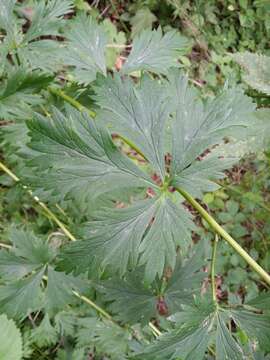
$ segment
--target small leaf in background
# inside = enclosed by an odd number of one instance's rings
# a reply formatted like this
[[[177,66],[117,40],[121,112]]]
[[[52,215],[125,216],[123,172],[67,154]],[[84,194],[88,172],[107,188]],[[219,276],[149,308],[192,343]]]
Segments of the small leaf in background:
[[[137,35],[142,31],[146,29],[152,29],[152,27],[153,23],[157,20],[156,16],[152,13],[148,7],[143,7],[136,12],[135,16],[131,18],[130,22],[132,27],[132,31],[131,35],[133,39],[136,35]]]
[[[57,343],[59,336],[56,330],[52,325],[50,320],[48,314],[45,314],[45,315],[38,327],[34,328],[31,333],[31,341],[32,341],[39,347],[49,347],[54,345]]]
[[[126,37],[125,33],[121,31],[119,32],[118,33],[117,28],[109,19],[105,19],[102,23],[104,28],[104,30],[107,36],[108,45],[105,52],[106,56],[106,64],[109,69],[113,69],[116,64],[117,60],[120,55],[125,49]]]
[[[265,55],[255,54],[248,52],[243,53],[237,53],[232,56],[235,61],[240,65],[241,65],[246,72],[243,77],[246,82],[253,88],[266,94],[270,95],[270,57]]]

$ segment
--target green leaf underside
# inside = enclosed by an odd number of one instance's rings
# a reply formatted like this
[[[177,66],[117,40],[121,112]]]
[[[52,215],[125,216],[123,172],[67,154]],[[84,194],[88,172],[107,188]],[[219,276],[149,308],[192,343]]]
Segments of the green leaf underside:
[[[57,271],[53,268],[53,264],[56,254],[47,243],[33,235],[33,233],[13,228],[10,235],[10,239],[14,246],[11,250],[0,250],[0,267],[3,279],[8,281],[0,285],[0,310],[17,319],[22,320],[30,313],[45,308],[48,312],[53,313],[76,301],[72,291],[77,290],[83,291],[87,283],[79,277],[74,278],[73,276]],[[44,275],[48,272],[48,277],[44,281]]]
[[[148,280],[154,280],[156,273],[161,277],[165,265],[175,266],[176,256],[176,246],[180,246],[184,251],[190,243],[190,229],[194,228],[189,215],[183,207],[175,204],[168,198],[162,197],[143,201],[129,207],[121,209],[105,209],[95,214],[96,220],[89,223],[85,230],[85,235],[86,239],[69,245],[65,249],[63,260],[70,257],[74,259],[78,267],[85,271],[95,255],[100,261],[102,266],[111,265],[123,275],[130,266],[133,268],[138,262],[146,265],[146,275]]]
[[[202,102],[195,90],[189,87],[187,79],[173,70],[167,80],[163,80],[159,83],[144,75],[139,85],[115,75],[104,80],[95,87],[96,99],[100,109],[96,120],[69,107],[64,115],[55,109],[49,119],[37,114],[34,119],[28,122],[31,140],[30,146],[35,150],[36,157],[31,161],[31,166],[37,166],[44,175],[31,180],[32,186],[53,191],[52,195],[61,193],[62,197],[77,194],[83,199],[91,198],[120,189],[143,188],[151,187],[157,190],[157,186],[149,176],[123,154],[114,144],[104,124],[112,131],[131,140],[144,154],[155,172],[164,180],[166,175],[164,137],[165,133],[170,133],[172,146],[171,185],[181,187],[193,195],[201,198],[204,191],[212,191],[218,187],[214,180],[222,178],[224,169],[230,168],[236,160],[229,146],[223,142],[224,137],[232,135],[234,129],[252,125],[254,105],[239,89],[225,89],[216,99]],[[176,249],[179,245],[184,252],[190,242],[192,224],[183,207],[172,202],[169,198],[169,192],[153,199],[118,210],[102,209],[85,236],[86,240],[68,246],[63,253],[64,263],[85,271],[90,264],[98,261],[102,267],[111,266],[121,274],[138,263],[146,266],[146,277],[150,282],[156,275],[161,276],[165,266],[175,267]]]
[[[97,289],[103,293],[106,301],[113,302],[110,306],[110,309],[117,319],[124,322],[133,323],[139,322],[146,323],[157,316],[157,307],[159,296],[156,290],[162,285],[158,282],[154,282],[151,287],[143,282],[144,274],[144,268],[138,268],[134,271],[130,272],[121,281],[117,277],[109,279],[98,284]],[[162,296],[170,314],[180,310],[183,304],[189,304],[192,300],[192,296],[200,292],[202,281],[206,274],[203,272],[199,271],[205,263],[200,250],[196,247],[195,252],[192,251],[190,257],[183,263],[178,259],[176,267],[171,278],[168,283]]]
[[[244,79],[249,86],[265,94],[270,95],[270,57],[265,55],[255,54],[246,52],[244,53],[237,53],[232,55],[233,59],[240,65],[241,65],[246,72],[244,75]]]
[[[119,75],[115,75],[114,78],[109,77],[103,80],[100,85],[96,87],[96,100],[102,111],[97,113],[97,119],[106,124],[111,131],[118,133],[132,141],[143,153],[150,162],[163,180],[165,176],[164,151],[164,138],[165,126],[169,116],[170,110],[169,95],[165,86],[160,85],[155,81],[151,80],[148,76],[144,76],[138,86],[134,86],[132,79],[124,79],[123,81]]]
[[[20,331],[16,326],[13,320],[9,320],[5,314],[0,315],[0,332],[1,336],[0,351],[0,360],[21,360],[23,355],[22,346],[22,339]]]
[[[96,101],[101,108],[96,117],[113,132],[117,133],[131,140],[144,154],[160,177],[164,179],[165,173],[164,164],[165,146],[164,141],[165,133],[169,131],[172,138],[172,153],[173,157],[171,173],[172,177],[172,185],[183,187],[193,195],[202,198],[202,192],[215,190],[218,186],[212,181],[223,177],[223,169],[230,168],[237,159],[232,152],[220,152],[220,149],[212,149],[212,147],[223,142],[223,138],[235,134],[235,129],[244,128],[252,124],[252,114],[255,108],[250,99],[239,89],[224,90],[216,99],[203,103],[194,89],[188,85],[188,79],[175,71],[170,73],[168,82],[164,81],[159,83],[145,75],[137,86],[130,79],[121,80],[117,75],[113,78],[107,78],[96,87]],[[206,151],[211,154],[205,154],[201,160],[197,158]],[[169,114],[173,119],[169,121]],[[224,149],[227,147],[223,144]]]
[[[150,178],[130,161],[127,157],[122,154],[113,143],[110,136],[106,130],[99,125],[85,113],[83,114],[72,108],[69,108],[66,116],[55,109],[51,118],[48,119],[37,114],[34,120],[27,123],[31,131],[32,140],[30,145],[35,150],[43,154],[35,158],[32,164],[36,166],[40,165],[48,169],[46,173],[46,179],[33,179],[32,184],[46,189],[52,189],[64,196],[72,190],[76,190],[81,194],[95,196],[111,191],[120,187],[126,188],[133,187],[144,187],[147,185],[154,185]]]
[[[184,76],[176,76],[172,72],[169,78],[171,95],[174,100],[173,109],[172,140],[173,144],[172,149],[172,168],[173,184],[182,187],[196,197],[202,197],[202,192],[215,190],[217,185],[211,181],[222,177],[222,171],[230,167],[235,160],[232,155],[227,158],[219,154],[215,155],[215,151],[212,150],[212,154],[206,155],[199,161],[198,157],[211,149],[213,145],[222,143],[223,138],[233,135],[234,130],[240,127],[245,127],[252,123],[252,114],[256,107],[249,98],[239,89],[233,89],[225,90],[213,100],[208,100],[204,104],[193,87],[188,86],[188,79]]]
[[[203,360],[208,346],[214,347],[217,360],[223,360],[228,359],[237,360],[241,360],[253,355],[246,353],[246,349],[242,348],[228,328],[228,324],[232,318],[237,326],[248,335],[250,341],[257,341],[264,346],[269,346],[267,341],[270,328],[269,316],[248,311],[241,308],[232,310],[219,308],[215,309],[214,305],[203,301],[190,306],[183,306],[183,311],[175,314],[172,318],[176,323],[176,328],[170,332],[161,336],[155,343],[148,346],[143,354],[145,359],[176,359],[179,357],[184,360]],[[252,324],[253,320],[255,329],[254,330]]]
[[[160,27],[156,30],[151,31],[149,30],[145,30],[139,35],[134,38],[131,52],[121,70],[124,73],[130,73],[139,70],[145,70],[153,72],[166,74],[169,68],[172,67],[178,66],[177,59],[187,48],[190,45],[188,40],[182,36],[175,30],[169,31],[162,36],[162,31]]]

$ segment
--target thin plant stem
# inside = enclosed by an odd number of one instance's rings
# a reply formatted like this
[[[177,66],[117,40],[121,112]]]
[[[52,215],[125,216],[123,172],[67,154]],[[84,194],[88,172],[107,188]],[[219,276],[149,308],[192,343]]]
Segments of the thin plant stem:
[[[204,208],[187,192],[179,187],[175,187],[176,191],[182,195],[193,207],[193,208],[197,210],[202,217],[211,227],[214,231],[230,244],[233,248],[250,266],[270,287],[270,276],[251,256],[228,234]]]
[[[155,336],[157,337],[162,335],[162,334],[152,322],[148,322],[150,323],[148,324],[151,329],[152,329]]]
[[[111,315],[102,308],[96,304],[90,299],[88,297],[84,296],[73,290],[72,293],[78,298],[84,302],[88,304],[92,307],[99,313],[105,317],[107,319],[117,324],[118,325],[113,319]]]
[[[78,101],[75,99],[66,94],[65,92],[58,88],[54,87],[48,87],[48,91],[52,94],[53,94],[61,98],[74,107],[78,110],[81,111],[86,111],[91,117],[95,117],[96,115],[97,114],[93,111],[87,108]]]
[[[71,241],[76,241],[76,239],[64,225],[48,208],[45,204],[38,199],[38,197],[34,196],[32,192],[28,187],[24,185],[23,187],[40,206],[44,209],[47,216],[48,217],[55,221],[55,222],[63,231],[67,235]],[[72,290],[73,295],[80,299],[92,307],[101,314],[107,319],[120,326],[118,323],[113,320],[112,316],[86,296],[80,294],[76,291]],[[20,179],[6,166],[0,161],[0,168],[16,182],[20,182]],[[149,321],[149,326],[156,337],[157,334],[161,335],[161,332]],[[11,249],[12,247],[11,245],[0,243],[0,247]],[[47,280],[47,276],[44,276],[44,279]]]
[[[217,306],[218,304],[216,293],[216,288],[215,273],[215,269],[216,257],[218,240],[218,236],[216,233],[213,245],[212,253],[211,266],[211,278],[212,296],[213,301]]]
[[[48,218],[52,219],[62,230],[68,238],[72,241],[76,241],[76,239],[70,232],[67,228],[57,217],[38,197],[34,195],[31,189],[25,185],[23,185],[23,187],[34,200],[45,212]],[[8,175],[17,183],[20,183],[21,181],[6,165],[1,162],[0,163],[0,169],[1,169]]]
[[[78,110],[78,111],[83,112],[87,112],[90,116],[91,118],[95,118],[96,114],[93,110],[89,109],[80,103],[80,102],[66,94],[65,92],[60,89],[53,87],[49,87],[48,90],[51,93],[57,96],[62,98],[65,101],[70,104]],[[144,160],[148,161],[146,157],[145,156],[136,145],[129,140],[122,136],[118,134],[118,137],[131,148],[137,152]]]
[[[11,248],[13,247],[11,245],[3,243],[0,243],[0,248],[12,249]]]
[[[131,48],[132,46],[133,45],[119,44],[107,44],[106,47],[109,48],[121,48],[119,49],[124,48]]]

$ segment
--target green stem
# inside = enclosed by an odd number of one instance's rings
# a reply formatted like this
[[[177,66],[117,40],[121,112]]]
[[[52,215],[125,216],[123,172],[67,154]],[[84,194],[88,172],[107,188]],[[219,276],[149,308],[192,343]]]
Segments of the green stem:
[[[234,249],[250,266],[269,286],[270,284],[270,276],[246,251],[226,232],[215,220],[212,216],[210,216],[204,208],[188,193],[184,190],[176,186],[176,191],[180,193],[199,213],[206,222],[211,226],[213,230],[229,243]]]
[[[91,117],[95,117],[96,115],[97,114],[93,111],[87,108],[78,101],[68,95],[60,89],[55,87],[48,87],[48,91],[54,95],[55,95],[61,98],[81,112],[86,111]]]
[[[69,239],[73,241],[76,241],[76,239],[70,232],[66,227],[57,217],[38,197],[34,195],[31,189],[30,189],[25,185],[23,185],[23,187],[30,195],[34,200],[45,212],[48,218],[52,219],[62,230]],[[1,162],[0,163],[0,169],[1,169],[15,181],[16,183],[20,183],[21,181],[6,165]]]
[[[218,235],[216,234],[213,245],[212,253],[211,266],[211,279],[212,293],[212,297],[213,301],[217,306],[218,304],[216,293],[216,286],[215,275],[215,271],[216,255],[217,251]]]
[[[148,322],[150,323],[148,324],[151,329],[152,329],[155,336],[157,337],[162,335],[162,334],[152,322]]]
[[[78,111],[82,112],[86,112],[90,115],[91,119],[96,117],[96,113],[92,110],[89,109],[80,103],[80,102],[73,98],[68,95],[60,89],[53,87],[49,87],[48,90],[51,93],[61,98],[65,101],[70,104],[78,110]],[[147,161],[147,159],[145,156],[135,144],[123,136],[118,134],[118,137],[131,148],[137,152],[143,159]]]
[[[103,309],[96,304],[90,299],[85,296],[84,296],[73,290],[72,292],[75,296],[91,306],[92,307],[99,313],[104,317],[109,320],[113,322],[118,325],[118,323],[117,323],[113,320],[112,316]]]

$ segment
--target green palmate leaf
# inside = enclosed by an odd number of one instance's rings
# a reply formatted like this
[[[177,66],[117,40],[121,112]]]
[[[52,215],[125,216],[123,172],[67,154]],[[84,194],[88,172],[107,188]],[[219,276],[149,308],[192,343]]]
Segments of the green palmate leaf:
[[[151,200],[147,200],[123,209],[106,209],[96,215],[96,220],[90,223],[86,232],[87,239],[71,244],[66,248],[64,258],[74,258],[77,266],[82,271],[87,269],[95,256],[101,260],[101,266],[112,265],[114,269],[119,270],[120,274],[123,274],[129,266],[134,267],[137,263],[141,252],[142,254],[139,260],[141,264],[146,264],[146,276],[149,281],[154,280],[157,273],[161,277],[165,264],[174,267],[176,260],[176,248],[178,245],[185,250],[190,242],[190,230],[193,225],[187,212],[181,207],[175,204],[168,198],[162,196]]]
[[[152,13],[148,7],[144,7],[140,9],[139,8],[135,15],[131,18],[130,22],[132,27],[132,36],[133,38],[137,35],[143,30],[152,28],[152,24],[157,20],[156,16]]]
[[[270,57],[265,55],[254,54],[252,53],[247,52],[243,53],[237,53],[232,55],[234,60],[240,65],[241,65],[246,72],[244,76],[244,80],[246,81],[248,85],[255,89],[268,95],[270,95]]]
[[[112,132],[118,133],[134,142],[144,154],[151,163],[160,176],[164,179],[165,175],[164,156],[164,137],[165,125],[169,115],[170,110],[168,98],[169,97],[165,87],[152,80],[148,77],[144,76],[139,86],[135,86],[131,79],[127,79],[121,80],[120,76],[115,75],[113,79],[109,78],[105,79],[96,90],[96,100],[102,111],[98,113],[97,117],[103,121],[109,127]]]
[[[110,136],[107,131],[91,119],[86,113],[82,114],[74,109],[69,108],[66,116],[55,109],[50,119],[37,114],[34,120],[28,122],[32,138],[31,147],[42,154],[33,161],[34,166],[38,165],[46,169],[50,166],[50,168],[43,179],[35,179],[31,182],[46,188],[56,189],[63,196],[75,189],[79,193],[85,197],[89,195],[93,196],[97,196],[102,193],[109,192],[121,186],[124,188],[145,186],[153,183],[149,177],[138,168],[126,157],[121,153],[113,143]]]
[[[139,322],[144,324],[157,316],[159,312],[163,315],[168,315],[180,310],[183,304],[189,304],[192,300],[192,296],[199,293],[202,281],[206,274],[199,271],[204,262],[200,249],[196,249],[195,253],[191,252],[191,257],[184,262],[178,261],[177,265],[170,279],[167,283],[165,290],[161,292],[161,288],[164,287],[164,282],[155,282],[150,286],[143,281],[144,273],[144,269],[140,268],[127,274],[124,279],[112,278],[98,284],[97,289],[105,295],[105,300],[113,302],[110,306],[111,311],[115,314],[115,318],[125,322],[134,323]],[[163,313],[159,308],[160,301],[165,307]]]
[[[31,233],[13,228],[11,232],[10,239],[14,246],[10,251],[0,250],[0,261],[1,277],[7,282],[0,285],[0,310],[15,318],[22,319],[27,316],[30,312],[44,308],[52,313],[64,307],[65,305],[73,303],[77,299],[72,295],[74,290],[81,290],[85,287],[86,283],[79,278],[74,278],[73,276],[54,270],[53,265],[56,254],[49,244],[38,238]],[[44,277],[46,271],[49,277]]]
[[[217,186],[210,181],[221,177],[221,171],[231,166],[232,160],[227,152],[225,156],[219,153],[215,153],[205,156],[204,151],[208,152],[213,145],[222,143],[222,139],[229,136],[236,135],[239,127],[245,127],[252,125],[253,113],[255,107],[250,99],[244,95],[240,89],[226,89],[214,99],[203,103],[194,89],[188,86],[188,78],[181,76],[175,76],[174,72],[170,77],[170,82],[171,86],[170,91],[174,100],[174,106],[175,111],[173,114],[174,119],[172,123],[173,141],[172,157],[173,155],[172,168],[173,184],[182,187],[195,196],[201,197],[203,191],[211,191]],[[197,158],[203,154],[202,159]]]
[[[33,109],[32,108],[43,103],[42,97],[38,94],[42,88],[48,85],[52,79],[48,75],[43,75],[38,72],[27,72],[25,68],[21,67],[9,72],[7,79],[3,80],[0,86],[0,118],[9,120],[15,118],[25,119],[31,117]]]
[[[48,347],[56,344],[58,340],[58,335],[57,330],[53,327],[49,318],[48,314],[45,314],[45,315],[39,326],[32,331],[31,334],[31,342],[34,342],[37,346],[42,347]]]
[[[232,310],[228,309],[217,308],[212,304],[205,302],[197,302],[191,306],[183,306],[183,311],[176,314],[171,319],[176,322],[176,328],[167,334],[162,335],[156,343],[148,346],[143,356],[146,359],[176,359],[179,357],[184,360],[191,359],[197,360],[204,359],[206,350],[208,346],[214,347],[217,360],[232,359],[237,360],[241,360],[245,358],[253,357],[251,352],[242,347],[240,343],[230,331],[228,325],[232,319],[238,328],[246,333],[250,342],[257,341],[263,349],[269,345],[267,340],[270,327],[269,316],[245,310],[242,308]],[[254,330],[252,327],[252,321],[254,321]]]
[[[1,335],[0,352],[0,360],[21,360],[23,355],[22,348],[22,340],[20,330],[16,326],[13,320],[9,320],[5,314],[0,316],[0,331]]]
[[[74,69],[73,73],[76,81],[80,83],[87,84],[95,80],[97,72],[99,72],[105,75],[106,73],[106,66],[105,51],[107,40],[104,29],[101,25],[98,25],[95,19],[84,14],[77,16],[73,21],[70,29],[66,36],[67,40],[68,40],[66,49],[64,51],[64,59],[65,64],[72,66]]]
[[[230,144],[225,146],[223,139],[252,123],[254,106],[239,89],[225,90],[215,99],[204,103],[193,89],[189,88],[187,79],[176,72],[172,72],[168,80],[157,82],[144,75],[139,86],[118,76],[106,79],[96,86],[96,99],[100,109],[96,120],[69,108],[66,115],[55,110],[53,116],[48,119],[39,115],[29,122],[31,140],[31,147],[36,151],[31,164],[38,167],[43,175],[36,179],[31,179],[33,186],[51,189],[62,197],[69,195],[75,196],[83,201],[120,190],[151,187],[155,192],[153,200],[145,201],[120,210],[105,209],[97,213],[95,221],[90,224],[90,230],[86,230],[84,240],[66,247],[63,256],[65,269],[76,268],[80,271],[89,270],[89,265],[99,263],[100,267],[111,266],[121,274],[138,263],[145,265],[147,281],[154,280],[157,273],[161,277],[165,266],[175,267],[176,251],[178,245],[184,251],[189,243],[192,224],[184,208],[170,200],[168,185],[179,186],[194,195],[200,197],[204,191],[210,191],[218,187],[212,181],[223,177],[223,170],[231,167],[235,160]],[[118,134],[139,149],[149,161],[152,170],[163,182],[163,187],[159,189],[153,180],[116,148],[109,134],[102,124],[106,124],[112,132]],[[165,148],[172,148],[171,170],[165,163]],[[164,136],[173,138],[164,145]]]
[[[130,335],[128,331],[116,325],[111,322],[105,321],[101,321],[95,318],[86,318],[78,320],[79,329],[77,333],[77,346],[82,347],[91,346],[96,348],[98,354],[108,354],[112,360],[122,360],[127,359],[128,343],[130,340]]]
[[[190,44],[187,39],[174,30],[168,32],[163,35],[160,27],[156,30],[146,30],[136,37],[134,39],[131,52],[126,61],[122,69],[122,73],[128,73],[139,70],[144,70],[156,73],[166,73],[170,67],[178,66],[177,60],[181,54],[186,51]]]
[[[5,51],[2,52],[2,60],[10,54],[14,62],[18,64],[22,63],[28,66],[30,65],[31,69],[40,69],[52,72],[56,71],[59,67],[57,63],[60,53],[59,44],[54,40],[50,39],[46,39],[47,36],[59,35],[59,29],[63,24],[63,16],[71,11],[73,1],[69,0],[35,1],[31,9],[30,13],[25,10],[22,5],[21,15],[25,16],[30,23],[30,25],[26,32],[22,31],[21,26],[14,13],[14,8],[17,1],[9,0],[1,0],[0,27],[7,33],[4,41]]]

